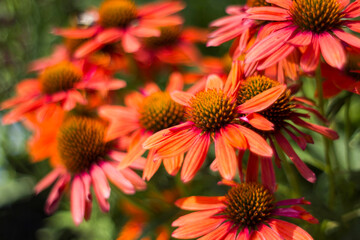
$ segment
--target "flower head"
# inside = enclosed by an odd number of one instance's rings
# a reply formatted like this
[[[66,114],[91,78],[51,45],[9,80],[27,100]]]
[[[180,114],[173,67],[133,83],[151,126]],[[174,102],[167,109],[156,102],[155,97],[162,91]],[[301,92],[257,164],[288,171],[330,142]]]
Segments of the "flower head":
[[[143,154],[146,150],[141,146],[151,135],[160,131],[177,125],[183,122],[185,118],[185,108],[170,97],[170,93],[174,90],[180,90],[183,86],[183,81],[180,73],[176,72],[170,76],[170,81],[165,91],[161,91],[158,86],[152,83],[148,84],[141,93],[137,92],[128,95],[125,100],[126,106],[101,106],[98,113],[103,117],[109,120],[110,125],[106,135],[106,139],[110,140],[118,138],[123,136],[130,135],[130,144],[127,155],[119,166],[119,168],[126,167]],[[154,162],[154,150],[150,150],[147,157],[147,160],[143,175],[145,179],[149,180],[160,166],[162,160],[168,173],[172,175],[176,174],[182,161],[182,156],[175,156],[167,158],[161,158]]]
[[[182,209],[196,211],[181,217],[174,221],[172,225],[178,228],[173,232],[172,236],[176,238],[184,238],[186,239],[202,237],[212,239],[247,239],[251,240],[260,239],[294,239],[295,236],[304,239],[313,239],[306,231],[295,225],[276,218],[282,216],[298,218],[317,224],[317,220],[299,206],[285,207],[281,206],[305,204],[311,204],[303,199],[293,199],[276,202],[274,195],[271,191],[264,186],[256,182],[246,182],[239,184],[233,184],[232,187],[225,196],[213,197],[205,197],[195,196],[184,198],[177,200],[175,204]]]
[[[284,132],[285,132],[304,150],[308,142],[309,143],[313,143],[313,139],[310,135],[303,132],[298,129],[299,126],[319,133],[330,139],[337,139],[338,137],[337,133],[329,128],[311,123],[303,120],[303,118],[310,118],[309,114],[300,113],[302,111],[306,111],[313,114],[326,123],[326,119],[324,119],[318,111],[312,108],[313,104],[312,102],[304,98],[294,96],[295,92],[290,89],[288,89],[282,93],[274,103],[265,109],[256,113],[260,115],[274,124],[273,130],[268,131],[256,130],[260,134],[268,139],[273,147],[275,159],[279,160],[273,142],[276,141],[284,152],[288,155],[304,178],[311,182],[314,182],[316,178],[314,173],[306,166],[295,152],[288,141],[285,137]],[[238,98],[237,98],[239,105],[253,98],[264,91],[280,84],[281,83],[264,76],[259,75],[247,78],[240,86]],[[247,117],[245,120],[251,125],[256,126],[251,122],[251,118]],[[274,176],[269,178],[274,182]]]
[[[8,124],[13,123],[23,118],[25,114],[35,112],[40,120],[50,116],[54,111],[56,105],[60,105],[66,111],[72,110],[78,104],[86,104],[87,100],[84,96],[85,90],[97,90],[104,94],[105,91],[121,88],[126,85],[124,81],[120,80],[109,79],[109,77],[105,72],[96,70],[92,71],[85,71],[84,66],[79,63],[74,63],[67,61],[63,61],[56,64],[48,66],[41,71],[37,79],[27,79],[17,85],[17,96],[2,103],[2,109],[6,109],[14,107],[12,111],[6,114],[3,119],[3,123]]]
[[[360,39],[350,33],[341,29],[345,27],[359,33],[359,23],[350,19],[360,16],[360,12],[358,10],[360,2],[356,1],[350,4],[350,1],[332,0],[324,1],[316,0],[312,1],[306,0],[282,1],[274,0],[266,0],[273,6],[259,7],[251,8],[247,10],[250,19],[268,21],[259,34],[263,37],[248,51],[246,62],[248,63],[261,60],[266,60],[270,55],[274,64],[278,62],[290,54],[296,49],[305,49],[300,60],[300,65],[305,72],[312,72],[318,67],[321,55],[328,64],[335,68],[342,69],[346,62],[346,56],[343,44],[347,44],[356,48],[360,48]]]
[[[239,124],[240,119],[239,114],[256,112],[269,106],[285,89],[281,86],[271,89],[257,98],[245,103],[239,108],[236,103],[236,98],[239,85],[233,85],[238,79],[240,69],[236,61],[233,70],[229,75],[229,79],[224,87],[223,81],[217,75],[211,75],[208,77],[205,89],[194,94],[186,92],[174,91],[172,94],[172,99],[186,107],[186,121],[181,124],[158,132],[147,139],[143,145],[145,148],[154,149],[159,157],[174,157],[187,152],[181,172],[181,177],[184,182],[190,181],[195,175],[205,160],[211,141],[214,140],[215,146],[216,161],[221,175],[226,179],[232,179],[236,173],[237,165],[237,161],[235,153],[235,149],[250,149],[250,151],[263,156],[271,156],[272,152],[267,144],[260,135],[249,129]],[[262,118],[257,118],[258,126],[266,128],[272,128],[267,124],[270,122]]]
[[[171,25],[177,25],[183,22],[180,17],[171,15],[183,9],[184,5],[180,2],[165,2],[150,4],[142,6],[136,6],[134,2],[130,0],[104,0],[100,6],[98,13],[99,16],[94,25],[84,29],[79,28],[73,29],[56,29],[55,33],[63,36],[67,38],[82,39],[90,39],[78,47],[74,54],[75,58],[82,58],[101,48],[106,45],[121,42],[124,51],[130,53],[138,51],[141,46],[140,38],[155,37],[160,35],[159,27]]]
[[[145,184],[135,172],[128,168],[120,170],[116,170],[116,163],[122,160],[124,154],[113,149],[116,146],[111,142],[104,141],[104,137],[106,132],[106,125],[100,119],[81,116],[71,116],[65,118],[63,123],[57,132],[55,141],[56,147],[51,154],[52,163],[56,163],[54,170],[38,183],[35,188],[37,194],[55,182],[46,202],[45,211],[49,214],[55,211],[65,190],[67,185],[71,185],[70,192],[71,213],[75,224],[80,224],[85,217],[87,221],[90,217],[92,205],[92,196],[89,188],[93,186],[96,198],[102,211],[106,212],[109,211],[110,206],[107,200],[110,195],[110,187],[107,180],[108,179],[117,187],[127,194],[133,194],[136,189],[140,190],[145,188]]]

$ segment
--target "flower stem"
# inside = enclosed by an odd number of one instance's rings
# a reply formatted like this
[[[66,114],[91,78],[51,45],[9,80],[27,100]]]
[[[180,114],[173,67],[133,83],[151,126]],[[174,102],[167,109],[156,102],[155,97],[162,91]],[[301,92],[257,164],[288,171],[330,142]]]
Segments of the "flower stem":
[[[345,140],[345,158],[347,165],[348,171],[352,170],[351,169],[350,149],[349,142],[350,142],[351,132],[351,128],[350,111],[351,99],[351,95],[349,95],[349,96],[345,101],[345,113],[344,111],[345,117]]]
[[[332,208],[334,207],[335,195],[335,178],[331,161],[330,157],[330,153],[329,149],[330,145],[330,140],[325,137],[323,137],[324,147],[324,151],[326,166],[326,172],[328,176],[329,186],[329,207]],[[315,77],[316,79],[317,90],[318,104],[320,112],[324,117],[325,115],[325,104],[323,95],[322,78],[320,64],[318,68],[317,68]]]

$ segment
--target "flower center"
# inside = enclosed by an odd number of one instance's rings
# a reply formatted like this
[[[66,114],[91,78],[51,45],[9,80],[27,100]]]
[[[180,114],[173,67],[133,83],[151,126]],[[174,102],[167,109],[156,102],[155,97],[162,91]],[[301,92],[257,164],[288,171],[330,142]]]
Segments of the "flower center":
[[[140,112],[140,124],[146,129],[150,131],[156,132],[179,124],[184,120],[184,107],[172,100],[169,93],[159,91],[161,92],[156,92],[145,98],[142,108]]]
[[[230,123],[233,119],[237,117],[236,109],[236,101],[230,98],[221,90],[209,89],[209,90],[198,92],[191,100],[191,107],[189,110],[188,114],[190,117],[190,121],[194,122],[196,126],[204,131],[214,132],[219,130],[223,127]]]
[[[247,5],[250,7],[257,7],[270,6],[271,4],[267,2],[265,1],[267,0],[247,0]]]
[[[64,91],[68,90],[74,87],[74,84],[82,80],[82,72],[72,64],[69,62],[63,62],[46,68],[40,76],[40,83],[42,92],[48,94],[52,94],[57,92]]]
[[[273,194],[264,186],[254,182],[255,183],[242,183],[236,186],[229,190],[226,196],[226,208],[223,213],[226,214],[229,220],[235,224],[240,225],[246,227],[255,228],[257,224],[262,223],[270,217],[274,208],[275,208],[274,201],[275,200]]]
[[[130,0],[105,0],[101,5],[99,11],[99,17],[100,25],[107,28],[110,27],[126,27],[129,23],[137,18],[137,12],[135,4]]]
[[[296,25],[303,31],[309,31],[317,33],[321,33],[339,27],[341,22],[341,18],[345,15],[341,13],[340,3],[336,0],[294,0],[291,8],[290,9],[290,13]]]
[[[145,42],[148,47],[151,48],[156,48],[166,46],[170,46],[176,43],[178,40],[181,33],[181,27],[179,26],[166,26],[168,27],[164,27],[160,28],[161,34],[159,37],[154,37],[146,38]]]
[[[271,88],[279,85],[280,83],[269,78],[265,76],[254,76],[247,78],[240,88],[237,100],[239,105],[243,103],[257,95]],[[281,126],[284,120],[288,118],[291,113],[291,111],[294,106],[290,103],[291,99],[291,90],[286,90],[271,106],[264,110],[259,113],[277,126]]]
[[[63,163],[68,170],[73,173],[77,173],[89,170],[92,164],[98,162],[99,158],[103,158],[110,149],[110,143],[104,142],[104,138],[106,129],[105,125],[99,120],[85,117],[69,117],[60,129],[57,136],[58,143],[57,147],[59,155]]]

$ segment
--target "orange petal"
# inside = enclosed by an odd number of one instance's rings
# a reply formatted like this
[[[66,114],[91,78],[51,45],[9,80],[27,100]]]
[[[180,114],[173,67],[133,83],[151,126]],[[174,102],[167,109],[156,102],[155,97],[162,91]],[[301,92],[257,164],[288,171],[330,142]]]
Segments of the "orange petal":
[[[260,114],[256,113],[250,113],[250,114],[243,118],[242,119],[244,120],[254,127],[261,130],[265,131],[269,131],[274,130],[274,124],[268,120]]]
[[[210,197],[206,196],[192,196],[190,197],[182,198],[176,201],[175,205],[182,209],[187,210],[203,210],[216,209],[221,208],[221,209],[226,207],[224,203],[225,197],[223,196]]]
[[[202,136],[198,136],[195,141],[190,145],[192,145],[185,158],[182,170],[181,171],[181,178],[183,182],[187,182],[191,180],[195,175],[202,165],[206,157],[210,143],[210,136],[207,134],[203,134]]]
[[[238,107],[238,111],[243,114],[246,113],[258,112],[263,110],[267,108],[273,104],[280,96],[280,95],[284,93],[286,89],[286,85],[281,85],[274,87],[267,90],[257,95],[244,103]]]
[[[225,219],[213,218],[208,218],[210,219],[205,219],[200,222],[196,224],[185,225],[180,227],[177,229],[172,233],[172,237],[183,239],[196,238],[204,235],[216,229],[224,220]]]
[[[151,149],[148,154],[146,161],[146,164],[144,169],[143,172],[142,178],[148,181],[149,181],[159,168],[161,164],[162,160],[160,159],[154,161],[154,157],[155,151],[154,149]]]
[[[268,222],[268,223],[273,230],[279,233],[281,237],[285,239],[302,240],[313,240],[313,239],[310,234],[298,226],[295,225],[291,223],[276,219],[277,220],[273,219],[269,221]]]
[[[250,151],[264,157],[272,157],[273,152],[272,149],[263,137],[251,130],[247,128],[240,125],[236,125],[237,129],[246,137],[249,147]]]
[[[169,82],[167,86],[166,91],[170,93],[176,90],[181,91],[183,89],[184,83],[183,77],[180,72],[174,72],[170,75],[169,80]]]
[[[235,152],[232,146],[226,142],[225,141],[224,137],[219,134],[217,134],[215,138],[215,153],[218,165],[219,173],[220,171],[221,176],[227,180],[229,180],[233,179],[236,173],[237,165],[237,160]]]
[[[177,91],[173,91],[171,94],[171,98],[176,102],[180,104],[185,106],[189,106],[190,108],[190,100],[195,96],[192,94],[187,92]]]
[[[174,227],[181,226],[198,222],[211,217],[222,211],[222,209],[210,209],[212,210],[197,211],[180,217],[172,223],[173,228]]]
[[[247,141],[244,135],[240,132],[236,126],[237,125],[230,124],[225,127],[226,128],[221,128],[220,132],[222,136],[224,136],[229,144],[239,149],[247,149],[248,146]]]
[[[173,176],[176,175],[179,170],[180,169],[184,159],[184,154],[180,154],[180,155],[170,158],[163,159],[164,166],[166,170],[169,174]]]
[[[210,89],[214,89],[218,90],[223,89],[223,83],[222,79],[218,76],[214,74],[212,74],[208,76],[206,84],[206,90]]]

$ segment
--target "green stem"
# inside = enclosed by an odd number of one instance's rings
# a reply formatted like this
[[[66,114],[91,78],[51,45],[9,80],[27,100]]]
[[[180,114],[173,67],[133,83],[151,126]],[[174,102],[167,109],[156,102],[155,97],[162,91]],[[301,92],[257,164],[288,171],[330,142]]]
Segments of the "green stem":
[[[351,132],[351,128],[350,111],[351,99],[351,95],[349,95],[349,96],[345,101],[345,140],[345,157],[347,165],[348,170],[350,171],[351,169],[350,149],[349,142],[350,142]]]
[[[335,195],[335,177],[330,157],[330,153],[329,149],[330,143],[328,138],[324,137],[323,136],[324,147],[324,151],[326,166],[326,172],[328,176],[329,186],[329,207],[332,208],[334,207]],[[323,95],[322,78],[320,64],[316,71],[316,77],[315,75],[316,80],[317,90],[318,104],[320,112],[324,117],[325,115],[325,104]]]

